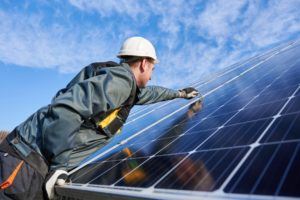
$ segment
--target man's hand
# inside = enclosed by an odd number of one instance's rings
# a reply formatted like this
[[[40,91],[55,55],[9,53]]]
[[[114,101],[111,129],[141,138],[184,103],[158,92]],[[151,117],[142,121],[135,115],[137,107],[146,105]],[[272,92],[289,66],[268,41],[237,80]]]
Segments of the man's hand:
[[[180,98],[191,99],[195,97],[199,94],[198,90],[196,90],[196,89],[192,87],[187,87],[189,88],[186,88],[179,90],[179,94]]]
[[[49,199],[53,199],[55,195],[54,189],[55,185],[64,185],[68,177],[68,173],[66,171],[62,170],[57,170],[52,172],[47,176],[47,177],[45,181],[45,189],[47,193],[47,195]]]

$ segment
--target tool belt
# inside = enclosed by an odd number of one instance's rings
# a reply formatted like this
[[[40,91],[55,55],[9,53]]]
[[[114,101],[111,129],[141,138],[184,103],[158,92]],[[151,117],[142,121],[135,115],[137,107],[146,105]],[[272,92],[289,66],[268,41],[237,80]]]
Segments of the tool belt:
[[[32,150],[31,151],[28,155],[25,156],[13,147],[14,146],[9,143],[17,144],[21,142],[14,129],[5,139],[4,139],[0,145],[0,151],[8,153],[8,154],[21,160],[24,161],[39,173],[42,177],[46,177],[47,174],[49,169],[47,162],[36,152]]]

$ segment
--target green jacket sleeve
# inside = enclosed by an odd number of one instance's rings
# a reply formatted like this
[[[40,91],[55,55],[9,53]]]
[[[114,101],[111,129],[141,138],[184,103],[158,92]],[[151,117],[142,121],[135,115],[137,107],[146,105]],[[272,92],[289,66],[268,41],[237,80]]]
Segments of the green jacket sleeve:
[[[68,156],[56,156],[59,154],[70,151],[74,146],[74,136],[80,127],[84,119],[91,117],[94,114],[108,111],[119,107],[126,101],[129,96],[133,86],[132,75],[122,67],[116,67],[112,69],[104,69],[102,74],[88,79],[72,86],[69,90],[55,98],[49,108],[47,115],[44,120],[43,126],[44,144],[45,151],[47,155],[48,160],[50,160],[52,165],[58,165],[62,163],[67,163],[68,159]]]
[[[170,89],[158,86],[148,86],[144,88],[140,88],[140,93],[138,96],[138,100],[136,104],[139,105],[149,104],[158,102],[162,101],[171,100],[179,97],[179,94],[177,90]]]

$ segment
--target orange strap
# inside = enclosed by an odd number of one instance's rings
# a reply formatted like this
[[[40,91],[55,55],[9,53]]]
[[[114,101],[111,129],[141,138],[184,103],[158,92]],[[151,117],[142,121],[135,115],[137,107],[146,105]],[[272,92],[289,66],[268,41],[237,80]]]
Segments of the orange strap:
[[[22,166],[24,162],[25,161],[21,161],[18,165],[14,170],[10,176],[9,176],[7,180],[3,182],[0,186],[0,189],[5,189],[12,185],[13,182]]]

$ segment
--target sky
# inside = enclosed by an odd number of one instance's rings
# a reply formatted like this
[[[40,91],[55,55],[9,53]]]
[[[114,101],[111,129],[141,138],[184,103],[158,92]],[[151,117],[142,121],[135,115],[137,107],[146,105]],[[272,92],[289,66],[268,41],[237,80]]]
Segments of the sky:
[[[127,38],[133,36],[141,36],[150,40],[156,48],[160,62],[156,67],[149,85],[159,85],[176,89],[186,86],[235,63],[268,50],[288,41],[300,39],[300,0],[294,0],[165,0],[31,0],[0,0],[0,130],[11,130],[23,121],[39,108],[49,104],[56,91],[64,87],[79,70],[92,62],[113,60],[118,61],[116,56],[123,41]]]

